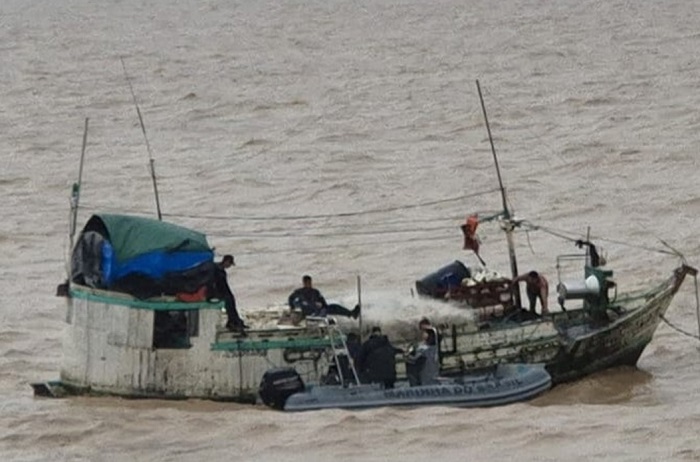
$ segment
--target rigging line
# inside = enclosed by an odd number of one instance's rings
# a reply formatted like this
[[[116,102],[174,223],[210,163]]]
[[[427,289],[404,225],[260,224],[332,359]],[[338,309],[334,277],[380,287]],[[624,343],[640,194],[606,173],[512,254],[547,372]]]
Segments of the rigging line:
[[[361,228],[366,229],[366,233],[387,233],[398,232],[391,228],[387,229],[371,230],[378,227],[390,227],[394,225],[429,223],[435,224],[440,223],[446,223],[439,226],[427,227],[411,227],[412,231],[434,231],[456,229],[457,227],[456,223],[463,219],[463,215],[454,215],[454,216],[435,218],[420,218],[400,220],[380,221],[374,221],[367,223],[339,224],[322,224],[287,226],[282,230],[287,234],[293,231],[300,232],[304,235],[310,235],[303,232],[322,230],[326,231],[338,229],[344,230]],[[244,230],[238,232],[246,232],[250,233],[263,232],[274,232],[277,230],[268,228],[260,231],[254,231]],[[337,233],[340,235],[344,235],[348,233]],[[401,229],[402,232],[410,230]],[[323,233],[326,234],[334,234],[332,233]]]
[[[165,216],[181,218],[220,220],[248,220],[253,221],[284,220],[319,219],[328,218],[349,217],[406,210],[452,202],[493,193],[498,191],[498,189],[491,189],[491,190],[438,200],[422,202],[421,203],[405,205],[351,212],[345,212],[311,215],[293,215],[271,216],[238,216],[204,215],[182,214],[172,213],[162,214]]]
[[[346,250],[345,246],[340,248],[336,245],[329,245],[325,246],[318,246],[302,248],[294,248],[273,250],[251,251],[237,251],[235,255],[263,255],[274,254],[297,253],[305,253],[331,250],[335,251]],[[441,240],[443,241],[450,237],[442,236],[433,236],[435,237],[413,238],[399,240],[373,241],[353,243],[353,247],[361,247],[374,246],[374,247],[393,244],[403,244],[409,242],[423,242]]]
[[[456,222],[463,222],[464,218],[464,214],[458,214],[460,215],[455,214],[445,215],[438,217],[412,218],[382,221],[371,220],[371,222],[363,223],[357,223],[352,225],[344,224],[330,224],[308,225],[303,225],[298,228],[290,228],[293,229],[327,229],[348,228],[348,226],[354,226],[371,227],[423,223],[429,223],[448,222],[452,224],[445,227],[451,229]],[[494,213],[492,211],[473,211],[480,216]],[[479,221],[483,222],[481,217]]]
[[[637,249],[669,255],[677,255],[677,253],[673,251],[637,244],[633,244],[623,241],[615,240],[596,235],[591,235],[589,239],[601,241]],[[575,242],[577,240],[586,238],[583,234],[579,234],[569,231],[561,231],[563,230],[556,231],[552,228],[544,227],[539,225],[535,225],[529,222],[524,222],[534,230],[540,230],[566,240]],[[576,235],[581,237],[573,238],[562,233],[568,233]]]
[[[352,225],[353,226],[371,227],[421,223],[446,222],[455,222],[462,219],[462,215],[455,214],[454,215],[432,218],[424,218],[402,219],[383,221],[373,221],[370,223],[363,223]],[[118,213],[127,213],[142,216],[148,216],[151,214],[142,210],[120,208],[90,204],[79,205],[81,209],[87,210]],[[329,229],[346,228],[351,225],[345,224],[321,224],[317,225],[300,225],[290,230],[300,229],[298,230],[309,229]],[[491,211],[476,211],[480,216],[491,213]],[[268,221],[273,221],[278,218],[271,216]]]
[[[662,314],[659,315],[659,316],[661,320],[662,320],[670,327],[677,332],[689,337],[700,340],[700,336],[697,335],[682,329],[674,324],[669,320]]]
[[[331,237],[354,236],[365,235],[369,236],[376,235],[399,234],[414,233],[431,232],[444,230],[446,228],[442,227],[432,227],[409,229],[370,231],[355,231],[328,233],[285,233],[279,234],[258,232],[254,232],[247,234],[237,233],[233,235],[213,232],[207,233],[208,236],[251,238],[295,238],[318,237]]]
[[[531,230],[535,231],[539,230],[557,237],[574,242],[579,239],[583,238],[582,234],[571,233],[578,237],[572,237],[565,235],[568,231],[557,231],[552,228],[534,224],[528,221],[523,221],[522,224],[527,227]]]

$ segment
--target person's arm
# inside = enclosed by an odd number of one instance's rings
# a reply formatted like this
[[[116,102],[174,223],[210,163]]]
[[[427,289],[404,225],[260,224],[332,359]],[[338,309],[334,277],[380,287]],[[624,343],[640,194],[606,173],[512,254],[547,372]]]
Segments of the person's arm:
[[[298,289],[292,292],[288,298],[288,304],[290,309],[293,309],[294,307],[294,302],[295,298],[297,298]]]
[[[324,297],[322,295],[319,290],[316,289],[316,297],[318,302],[321,303],[321,308],[323,309],[327,309],[328,306],[326,301]]]
[[[548,292],[549,292],[547,280],[543,277],[541,277],[540,291],[540,295],[542,306],[542,311],[547,313],[548,309]]]

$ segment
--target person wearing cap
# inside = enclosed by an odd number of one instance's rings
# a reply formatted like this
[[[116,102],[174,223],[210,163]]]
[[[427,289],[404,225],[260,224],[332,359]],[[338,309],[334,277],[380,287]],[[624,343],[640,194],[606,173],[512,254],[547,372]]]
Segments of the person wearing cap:
[[[288,298],[288,303],[290,310],[300,309],[304,316],[321,316],[334,315],[350,317],[357,319],[360,313],[360,306],[356,305],[354,309],[350,310],[338,304],[328,304],[318,289],[314,288],[312,278],[308,275],[302,276],[302,286],[292,292]]]
[[[235,297],[229,286],[226,270],[235,265],[234,258],[232,255],[224,255],[220,263],[215,264],[214,279],[212,290],[212,295],[224,299],[227,316],[226,328],[231,331],[241,331],[248,328],[241,318],[237,310]]]

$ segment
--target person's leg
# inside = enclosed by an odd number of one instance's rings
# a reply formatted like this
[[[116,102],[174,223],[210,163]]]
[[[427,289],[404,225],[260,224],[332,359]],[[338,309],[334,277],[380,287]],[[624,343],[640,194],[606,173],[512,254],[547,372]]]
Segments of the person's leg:
[[[225,303],[226,310],[227,316],[227,327],[246,327],[238,312],[236,307],[236,303],[233,294],[227,294],[224,299]]]
[[[533,313],[537,312],[536,311],[536,304],[538,296],[538,294],[529,290],[528,289],[527,294],[529,302],[529,311]]]
[[[349,317],[356,317],[359,312],[358,306],[354,310],[350,310],[338,304],[329,304],[326,309],[326,315],[333,315]]]

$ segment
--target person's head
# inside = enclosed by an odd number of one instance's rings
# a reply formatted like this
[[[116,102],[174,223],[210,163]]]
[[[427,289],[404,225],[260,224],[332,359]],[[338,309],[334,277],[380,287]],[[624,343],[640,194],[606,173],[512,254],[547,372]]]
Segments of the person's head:
[[[419,329],[424,330],[432,326],[428,318],[424,317],[420,320],[419,325]]]
[[[529,279],[534,280],[540,279],[539,278],[539,274],[535,271],[530,271],[528,274]]]
[[[227,269],[232,266],[235,266],[234,258],[232,255],[228,254],[224,255],[221,262],[221,266],[225,269]]]
[[[311,288],[312,286],[312,277],[309,275],[304,275],[302,278],[303,287],[307,288]]]
[[[380,327],[378,326],[376,326],[372,328],[371,332],[371,336],[377,336],[382,335],[382,332]]]
[[[434,329],[432,328],[427,328],[422,330],[422,338],[424,342],[428,345],[436,345],[436,334]]]

